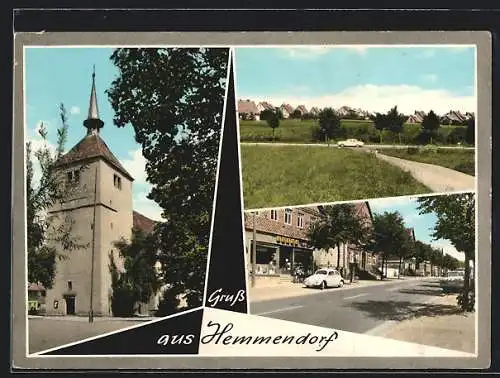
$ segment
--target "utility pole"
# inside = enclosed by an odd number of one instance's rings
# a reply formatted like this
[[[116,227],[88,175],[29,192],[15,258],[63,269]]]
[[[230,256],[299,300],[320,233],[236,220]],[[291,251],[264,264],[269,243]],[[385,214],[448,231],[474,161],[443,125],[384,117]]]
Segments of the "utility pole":
[[[252,287],[255,287],[256,275],[256,218],[256,213],[252,211],[253,226],[253,230],[252,251],[252,278],[251,276],[252,283]]]
[[[97,193],[98,170],[98,166],[96,164],[95,174],[94,197],[93,217],[92,228],[92,239],[91,262],[91,266],[90,289],[90,298],[89,319],[88,317],[89,323],[93,323],[93,297],[94,275],[94,269],[95,247],[95,231],[96,215]]]

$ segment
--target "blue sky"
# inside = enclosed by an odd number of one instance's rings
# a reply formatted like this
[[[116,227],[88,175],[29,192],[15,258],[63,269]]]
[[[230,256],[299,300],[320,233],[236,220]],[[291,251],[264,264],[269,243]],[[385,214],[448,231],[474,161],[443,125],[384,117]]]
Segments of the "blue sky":
[[[26,115],[26,139],[32,141],[35,148],[40,145],[41,139],[35,130],[42,121],[47,129],[50,144],[55,145],[57,128],[61,126],[59,115],[59,104],[63,102],[67,110],[69,128],[66,151],[75,145],[86,133],[83,122],[87,116],[91,86],[91,77],[93,65],[96,69],[96,88],[100,117],[105,123],[100,135],[112,151],[134,178],[133,189],[133,199],[134,209],[156,220],[160,219],[161,210],[157,204],[146,198],[151,186],[145,179],[145,161],[142,155],[141,146],[134,141],[134,131],[132,127],[118,128],[113,123],[113,111],[105,92],[118,72],[110,60],[113,49],[107,48],[46,48],[25,48],[25,93]]]
[[[309,106],[332,106],[336,108],[346,105],[370,111],[385,111],[396,104],[402,112],[410,114],[417,110],[427,111],[432,109],[442,114],[452,109],[464,111],[475,111],[475,47],[459,46],[447,47],[439,46],[401,47],[371,47],[359,46],[329,48],[325,47],[235,48],[236,68],[236,89],[238,98],[271,101],[275,106],[285,102],[295,106],[302,104]]]
[[[438,248],[443,248],[444,252],[449,254],[454,257],[463,261],[464,257],[463,253],[458,252],[451,244],[448,240],[439,239],[434,241],[432,235],[437,218],[434,213],[428,214],[419,214],[418,203],[414,197],[397,197],[395,198],[389,198],[370,200],[369,204],[373,214],[378,213],[398,211],[402,216],[407,227],[413,227],[415,232],[415,238],[425,243],[428,243]]]

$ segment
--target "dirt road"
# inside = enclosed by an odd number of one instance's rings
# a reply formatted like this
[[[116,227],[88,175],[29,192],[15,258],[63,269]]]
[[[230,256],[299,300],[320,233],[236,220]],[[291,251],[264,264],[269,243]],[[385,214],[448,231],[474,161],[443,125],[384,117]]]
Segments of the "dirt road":
[[[414,178],[422,183],[435,192],[475,190],[475,177],[447,168],[435,165],[412,161],[402,159],[378,153],[375,155],[380,159],[399,167],[404,170],[409,172]]]

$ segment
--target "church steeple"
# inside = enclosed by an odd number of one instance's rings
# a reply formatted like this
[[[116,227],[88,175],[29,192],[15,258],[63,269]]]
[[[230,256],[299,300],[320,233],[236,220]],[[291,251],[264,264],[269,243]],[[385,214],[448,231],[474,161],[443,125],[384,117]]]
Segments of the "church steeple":
[[[82,123],[87,129],[87,134],[98,134],[100,128],[104,127],[104,122],[99,119],[99,114],[97,100],[95,82],[95,64],[94,69],[92,75],[92,87],[90,97],[89,107],[88,114],[88,118]]]

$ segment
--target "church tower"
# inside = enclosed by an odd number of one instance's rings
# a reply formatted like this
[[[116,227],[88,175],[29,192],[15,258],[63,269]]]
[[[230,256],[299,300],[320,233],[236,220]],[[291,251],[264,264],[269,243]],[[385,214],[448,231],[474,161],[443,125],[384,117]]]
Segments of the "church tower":
[[[58,254],[66,255],[66,259],[58,260],[53,288],[47,291],[45,302],[47,314],[72,315],[87,315],[91,312],[96,316],[111,316],[111,277],[109,269],[110,253],[114,256],[115,261],[120,269],[121,263],[114,242],[124,238],[130,240],[133,223],[132,194],[132,177],[113,154],[99,134],[105,123],[99,118],[95,79],[95,72],[93,72],[88,115],[83,124],[86,129],[86,135],[69,151],[56,162],[56,168],[76,189],[64,204],[57,204],[49,211],[49,215],[56,215],[56,222],[73,222],[71,233],[84,248],[63,252],[61,245],[55,244]]]

